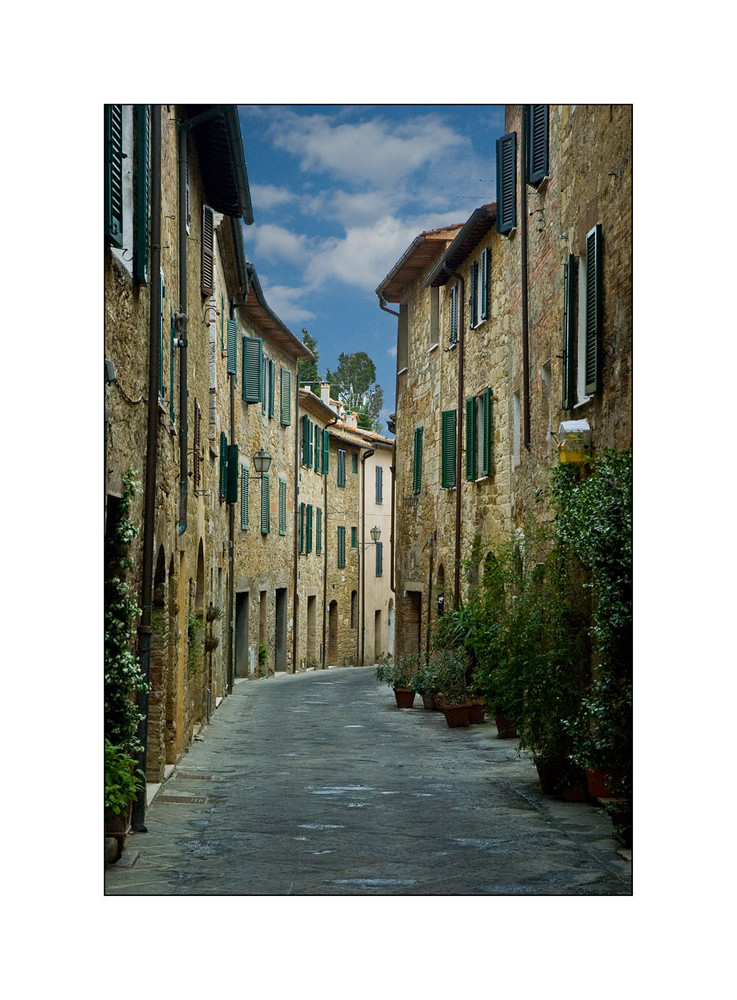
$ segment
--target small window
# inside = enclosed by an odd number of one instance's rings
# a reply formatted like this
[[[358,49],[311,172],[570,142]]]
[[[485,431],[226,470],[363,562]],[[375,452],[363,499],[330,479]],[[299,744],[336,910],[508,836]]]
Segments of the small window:
[[[237,321],[229,319],[227,321],[227,373],[236,376],[237,372]]]
[[[306,527],[305,550],[307,554],[312,553],[313,543],[313,504],[308,504],[306,508]]]
[[[357,475],[358,469],[358,455],[354,451],[351,455],[352,463],[352,473]]]
[[[241,530],[247,530],[249,525],[249,508],[248,503],[249,481],[249,471],[247,467],[241,466],[241,487],[240,522]]]
[[[381,577],[383,573],[383,542],[379,541],[375,543],[376,551],[376,571],[375,573],[376,577]]]
[[[317,555],[322,553],[322,508],[316,508],[315,513],[315,549]]]
[[[262,402],[263,388],[263,368],[262,364],[263,350],[263,343],[261,339],[244,336],[242,343],[242,358],[243,374],[242,399],[248,403]]]
[[[279,535],[286,535],[287,529],[287,482],[281,478],[279,480],[279,506],[278,510],[279,522]]]
[[[491,251],[488,247],[483,249],[481,257],[481,268],[479,298],[480,319],[485,321],[489,316],[490,267],[491,265]]]
[[[346,483],[346,451],[343,449],[338,449],[337,483],[337,487],[345,487]]]
[[[451,287],[450,294],[450,326],[449,343],[452,345],[457,344],[458,338],[458,284],[456,283]]]
[[[261,478],[261,533],[265,535],[270,532],[270,494],[269,473],[264,473]]]
[[[346,562],[346,530],[344,526],[337,526],[337,564],[338,568],[345,568]]]
[[[351,530],[351,547],[356,549],[357,545],[357,527],[352,525]]]
[[[468,399],[466,403],[466,480],[472,480],[491,475],[493,470],[492,447],[492,390],[488,387],[479,395]]]
[[[442,412],[441,423],[441,488],[451,488],[456,486],[456,410]]]
[[[430,346],[433,347],[439,344],[440,336],[440,289],[437,285],[430,288]]]
[[[480,271],[478,261],[473,261],[470,268],[469,295],[469,325],[471,329],[475,328],[479,322],[479,279]]]
[[[287,369],[281,367],[280,418],[280,423],[285,426],[291,424],[291,372]]]
[[[376,488],[375,501],[377,505],[383,504],[383,466],[376,466],[375,473],[375,486]]]
[[[527,161],[526,182],[531,185],[536,186],[548,175],[549,163],[548,105],[527,105],[525,107],[526,123]]]
[[[512,132],[497,140],[496,145],[497,226],[497,231],[502,235],[510,232],[516,227],[516,133]]]
[[[423,444],[423,439],[424,427],[417,427],[414,432],[412,486],[413,493],[417,494],[421,492],[422,474]]]
[[[311,469],[313,465],[314,429],[314,425],[311,419],[305,415],[301,419],[302,427],[302,463]]]
[[[203,204],[202,213],[201,256],[201,292],[205,297],[214,293],[215,259],[214,236],[214,213],[211,207]]]

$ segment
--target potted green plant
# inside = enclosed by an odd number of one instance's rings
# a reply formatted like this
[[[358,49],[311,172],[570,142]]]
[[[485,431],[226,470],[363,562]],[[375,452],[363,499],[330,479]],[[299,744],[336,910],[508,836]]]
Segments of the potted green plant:
[[[421,696],[424,708],[428,710],[436,710],[436,696],[439,691],[437,673],[433,660],[426,657],[422,660],[420,665],[410,680],[410,687]]]
[[[451,648],[435,652],[437,667],[437,679],[439,690],[437,701],[446,718],[447,725],[452,728],[468,726],[471,703],[468,687],[468,677],[470,665],[468,655],[463,648]]]
[[[124,839],[130,827],[133,803],[144,779],[143,772],[136,766],[137,762],[123,747],[114,745],[105,738],[105,794],[104,798],[105,816],[105,836],[115,838],[117,842],[116,854],[113,860],[117,861],[122,853]]]
[[[411,680],[417,671],[419,660],[419,655],[403,656],[397,664],[392,660],[388,659],[376,667],[376,679],[391,686],[394,690],[396,703],[398,708],[413,708],[415,692],[411,685]]]

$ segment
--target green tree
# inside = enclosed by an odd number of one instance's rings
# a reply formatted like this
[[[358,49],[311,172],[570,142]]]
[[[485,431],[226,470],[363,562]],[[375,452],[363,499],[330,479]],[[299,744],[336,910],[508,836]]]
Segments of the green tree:
[[[331,395],[341,401],[348,412],[356,412],[358,416],[358,425],[362,428],[379,432],[382,426],[379,417],[383,402],[383,389],[376,381],[376,371],[374,363],[366,352],[361,351],[350,354],[340,353],[337,370],[333,373],[327,368],[325,380],[331,384]]]
[[[319,354],[317,347],[317,340],[303,327],[301,333],[302,341],[305,345],[314,355],[314,360],[301,359],[298,363],[298,376],[300,385],[310,385],[313,390],[319,394],[319,384],[321,381],[318,368]]]

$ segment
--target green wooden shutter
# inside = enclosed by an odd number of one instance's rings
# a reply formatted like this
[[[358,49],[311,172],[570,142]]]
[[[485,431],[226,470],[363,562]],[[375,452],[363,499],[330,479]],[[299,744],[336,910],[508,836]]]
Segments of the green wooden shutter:
[[[304,554],[305,548],[305,513],[306,503],[300,503],[299,524],[299,551]]]
[[[478,289],[479,265],[476,260],[471,264],[470,273],[469,320],[470,328],[475,328],[478,324]]]
[[[527,183],[534,185],[538,184],[548,173],[549,155],[548,114],[548,105],[525,105],[527,133]]]
[[[413,493],[417,494],[421,492],[422,472],[423,442],[423,437],[424,427],[419,427],[415,429],[414,436],[413,459],[413,475],[412,484]]]
[[[351,547],[356,549],[357,545],[357,527],[353,526],[351,528]]]
[[[220,439],[219,470],[219,499],[224,501],[227,494],[228,447],[226,433],[221,432]]]
[[[245,466],[241,468],[241,502],[240,507],[241,529],[247,531],[249,524],[249,511],[248,502],[249,480],[249,471]]]
[[[237,376],[237,320],[227,320],[227,373]]]
[[[441,488],[453,488],[456,484],[456,410],[443,411],[441,418]]]
[[[238,470],[239,466],[238,457],[238,444],[232,444],[228,446],[226,502],[230,504],[237,504],[238,496]]]
[[[291,372],[287,369],[281,367],[280,420],[282,425],[291,425]]]
[[[376,551],[376,571],[375,573],[376,577],[381,577],[383,573],[383,543],[379,541],[375,543]]]
[[[201,291],[203,295],[211,295],[214,291],[215,260],[214,237],[214,213],[211,207],[203,205],[202,212],[201,257]]]
[[[262,382],[262,395],[261,399],[262,405],[262,414],[266,415],[268,407],[269,381],[268,372],[268,360],[266,356],[262,354],[262,372],[261,376]]]
[[[276,365],[272,360],[268,360],[268,365],[269,389],[268,414],[269,418],[273,418],[275,414],[275,399],[276,377]]]
[[[119,249],[123,247],[123,105],[105,104],[105,220],[106,234],[112,245]]]
[[[309,468],[313,468],[314,452],[314,424],[312,420],[308,418],[307,425],[307,464]]]
[[[354,452],[351,455],[352,474],[357,474],[358,470],[358,454]]]
[[[466,480],[475,480],[477,477],[477,402],[476,397],[471,397],[466,400]]]
[[[516,133],[512,132],[496,140],[497,231],[501,234],[510,232],[516,226]]]
[[[481,291],[480,316],[482,320],[488,318],[489,314],[489,293],[490,263],[491,253],[490,248],[486,247],[482,252],[481,263]]]
[[[564,324],[562,366],[562,409],[571,409],[575,403],[575,390],[576,378],[575,367],[576,319],[575,302],[576,280],[576,259],[574,255],[569,255],[564,267]]]
[[[312,551],[313,513],[313,505],[308,503],[306,511],[306,551],[309,555]]]
[[[280,478],[279,481],[279,535],[286,535],[287,527],[287,482]]]
[[[150,153],[150,105],[137,105],[137,116],[136,217],[136,230],[134,252],[134,263],[135,277],[140,284],[148,284],[148,255],[149,237]]]
[[[323,440],[323,429],[318,425],[314,425],[314,470],[319,473],[321,471],[320,466],[322,456]]]
[[[346,468],[345,463],[346,453],[344,449],[339,449],[338,452],[337,481],[337,487],[345,487],[346,481]]]
[[[346,564],[345,533],[345,526],[337,526],[337,564],[338,568],[344,568]]]
[[[225,335],[225,324],[226,320],[225,315],[225,304],[224,295],[221,294],[221,352],[225,352],[226,348],[224,337]]]
[[[270,530],[270,490],[269,473],[264,473],[261,478],[261,534],[268,534]]]
[[[248,403],[257,403],[261,401],[263,392],[262,369],[263,344],[261,339],[243,336],[243,381],[242,396],[244,401]]]
[[[322,473],[327,474],[329,470],[329,454],[330,432],[326,427],[323,431],[322,446],[323,444],[322,461]]]
[[[493,468],[493,435],[492,402],[493,392],[491,388],[485,388],[482,397],[482,445],[481,454],[482,466],[481,471],[482,475],[488,476],[492,474]]]
[[[376,497],[375,501],[377,505],[383,504],[383,467],[379,466],[376,466]]]
[[[601,389],[602,284],[601,279],[602,264],[601,255],[601,225],[597,224],[586,236],[586,342],[585,391],[588,396]]]
[[[449,340],[451,344],[455,344],[458,339],[458,285],[454,284],[451,289],[450,294],[450,335]]]
[[[322,508],[316,508],[316,544],[315,549],[317,554],[321,554],[322,550]]]

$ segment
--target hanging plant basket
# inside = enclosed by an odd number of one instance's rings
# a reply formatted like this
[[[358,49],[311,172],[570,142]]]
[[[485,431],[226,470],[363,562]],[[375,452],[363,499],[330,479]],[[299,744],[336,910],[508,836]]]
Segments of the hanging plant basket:
[[[219,637],[211,635],[207,635],[204,640],[204,647],[206,652],[213,652],[218,646],[220,641]]]

